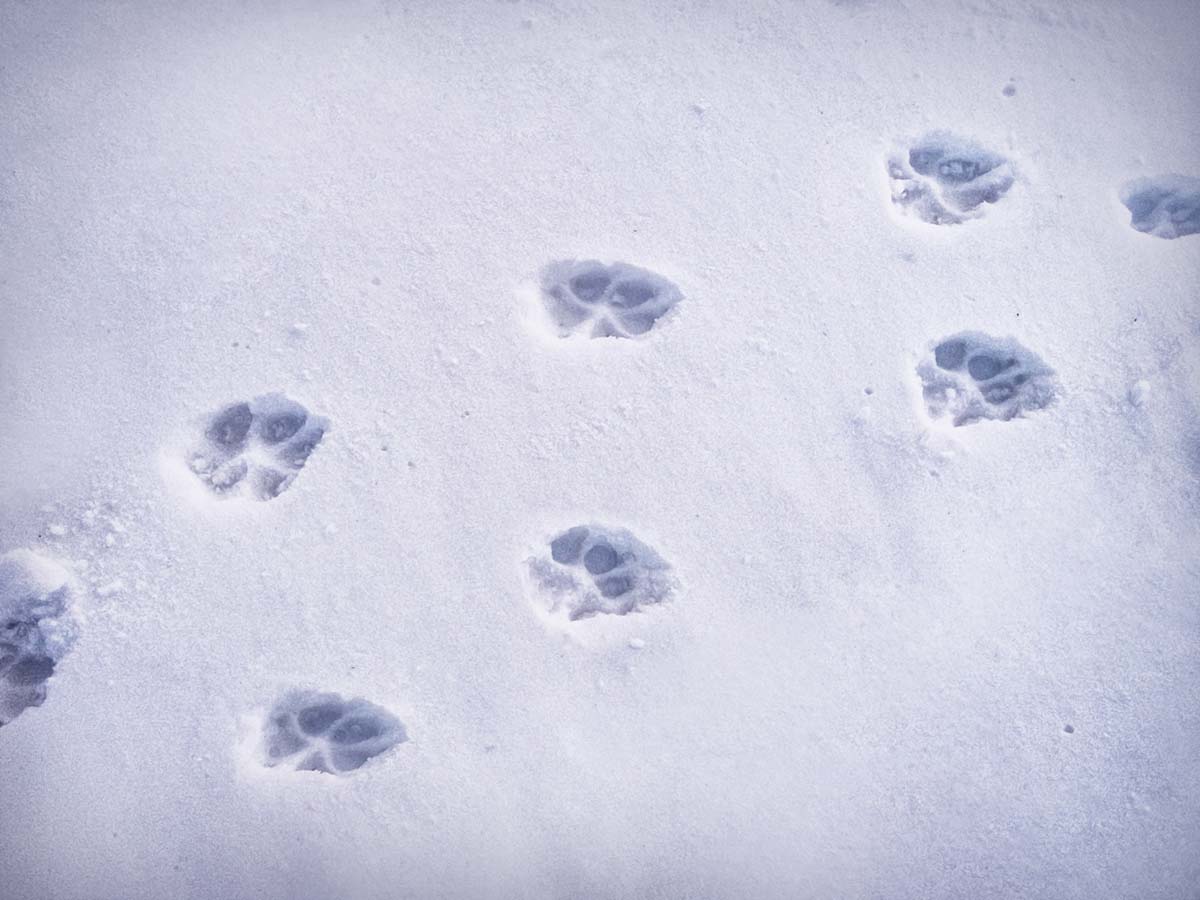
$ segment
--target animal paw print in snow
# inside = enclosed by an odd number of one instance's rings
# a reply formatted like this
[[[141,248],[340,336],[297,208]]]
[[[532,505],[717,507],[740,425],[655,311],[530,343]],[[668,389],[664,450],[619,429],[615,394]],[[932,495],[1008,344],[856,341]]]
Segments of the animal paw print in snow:
[[[0,726],[10,722],[28,708],[40,706],[47,697],[47,682],[53,674],[58,661],[69,651],[77,635],[77,627],[70,613],[72,594],[68,572],[56,563],[27,550],[15,550],[0,556]]]
[[[904,213],[931,224],[958,224],[983,214],[982,204],[996,204],[1012,186],[1015,180],[1012,165],[1003,157],[981,147],[972,141],[944,132],[934,132],[907,148],[892,155],[887,164],[892,190],[893,203]]]
[[[278,393],[259,397],[250,402],[240,402],[229,405],[211,417],[205,429],[203,446],[191,455],[189,462],[191,470],[217,495],[222,497],[247,496],[266,501],[277,497],[291,485],[328,428],[327,420],[309,414],[304,406]]]
[[[669,565],[653,550],[624,529],[612,529],[597,525],[580,525],[568,529],[548,542],[548,554],[531,558],[528,562],[532,582],[546,611],[552,615],[564,615],[572,621],[602,613],[624,615],[645,606],[660,603],[669,598],[677,586]]]
[[[1137,179],[1126,184],[1121,191],[1121,200],[1131,213],[1131,226],[1138,231],[1166,239],[1173,239],[1200,232],[1200,179],[1179,175],[1166,175],[1158,177]]]
[[[269,712],[263,731],[263,762],[267,767],[285,766],[296,771],[316,771],[339,775],[358,769],[371,759],[406,741],[407,737],[404,725],[388,711],[363,699],[346,700],[336,693],[295,690],[284,695]]]
[[[956,427],[986,419],[1006,421],[1030,411],[1047,407],[1056,399],[1057,389],[1053,372],[1040,358],[1011,338],[999,339],[977,332],[964,332],[945,339],[935,345],[931,355],[919,364],[918,373],[923,385],[923,395],[930,415],[935,418],[949,417]]]
[[[656,273],[620,262],[608,265],[592,260],[554,262],[543,271],[542,292],[547,313],[561,338],[583,333],[594,337],[637,337],[645,334],[683,298],[676,285]]]

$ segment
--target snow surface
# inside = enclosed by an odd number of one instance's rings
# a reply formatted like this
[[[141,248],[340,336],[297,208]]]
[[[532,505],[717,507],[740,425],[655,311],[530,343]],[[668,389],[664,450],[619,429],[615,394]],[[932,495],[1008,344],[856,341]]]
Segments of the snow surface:
[[[2,3],[0,13],[0,552],[27,548],[73,572],[79,637],[50,680],[47,700],[0,729],[0,893],[6,898],[1120,898],[1196,900],[1200,888],[1200,236],[1169,240],[1134,229],[1120,190],[1138,178],[1200,177],[1200,5],[1188,0],[916,0],[676,3],[564,2]],[[669,601],[547,628],[529,591],[526,560],[562,529],[591,521],[627,529],[668,563],[679,587]],[[265,501],[213,494],[181,456],[216,410],[279,393],[327,420],[328,429],[286,491]],[[683,300],[638,338],[562,338],[530,324],[529,291],[549,264],[574,258],[637,267],[677,285]],[[1006,420],[931,420],[917,369],[940,339],[975,332],[1025,348],[1056,373],[1056,402]],[[408,739],[341,776],[261,764],[263,713],[293,690],[360,698],[396,717]],[[931,134],[950,134],[1007,162],[1014,184],[958,224],[930,225],[894,204],[887,160]]]

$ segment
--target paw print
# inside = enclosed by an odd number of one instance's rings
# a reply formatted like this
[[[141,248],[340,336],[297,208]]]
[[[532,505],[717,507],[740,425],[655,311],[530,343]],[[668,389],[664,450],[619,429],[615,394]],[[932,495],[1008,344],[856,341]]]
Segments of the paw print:
[[[406,741],[407,737],[404,725],[388,711],[362,699],[344,700],[339,694],[294,690],[281,697],[269,712],[264,726],[262,743],[263,763],[269,767],[284,766],[297,771],[317,771],[339,776],[358,769],[371,759]]]
[[[250,402],[235,402],[210,417],[204,430],[202,445],[190,455],[189,468],[219,497],[246,496],[265,501],[275,498],[289,487],[327,430],[328,420],[310,414],[304,406],[280,394],[260,396]]]
[[[585,333],[594,338],[607,337],[629,338],[644,335],[682,299],[682,294],[674,284],[656,273],[620,262],[606,265],[594,260],[554,262],[543,271],[542,297],[547,313],[561,338]]]
[[[887,167],[892,186],[892,201],[904,213],[931,224],[958,224],[983,214],[982,204],[996,204],[1013,185],[1015,178],[1011,164],[1004,157],[989,151],[970,141],[945,132],[936,132],[926,136],[906,150],[899,151],[889,158]]]
[[[1200,232],[1200,179],[1179,175],[1165,175],[1159,177],[1137,179],[1126,184],[1121,191],[1121,200],[1131,213],[1131,226],[1138,231],[1166,239],[1173,239]]]
[[[68,572],[57,564],[28,550],[15,550],[0,556],[0,726],[12,721],[27,708],[40,706],[47,697],[47,682],[54,673],[57,663],[69,650],[77,635],[77,627],[70,613],[72,594]]]
[[[1041,409],[1053,403],[1058,394],[1053,372],[1040,358],[1011,338],[1000,339],[976,332],[965,332],[944,339],[933,347],[932,355],[920,364],[917,371],[923,385],[923,395],[931,416],[937,418],[950,417],[955,427],[987,419],[1007,421],[1028,411]]]
[[[653,550],[624,529],[612,529],[593,524],[572,527],[550,540],[547,547],[548,553],[527,560],[532,583],[546,612],[553,616],[563,615],[572,622],[601,613],[625,615],[645,606],[664,602],[675,592],[676,584],[668,564]]]

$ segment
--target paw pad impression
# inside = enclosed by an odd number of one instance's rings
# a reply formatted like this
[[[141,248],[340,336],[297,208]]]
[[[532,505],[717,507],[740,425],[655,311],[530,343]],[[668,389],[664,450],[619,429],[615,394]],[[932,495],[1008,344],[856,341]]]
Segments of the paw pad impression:
[[[360,768],[368,761],[407,740],[405,726],[393,715],[381,707],[362,699],[344,699],[338,694],[294,689],[281,697],[267,714],[262,737],[262,762],[269,767],[283,766],[298,771],[317,771],[338,776]]]
[[[47,680],[52,676],[59,661],[70,649],[77,636],[77,626],[71,614],[72,592],[69,573],[62,566],[29,550],[15,550],[0,556],[0,725],[10,722],[28,708],[40,706],[47,697]]]
[[[644,335],[683,298],[679,288],[661,275],[621,262],[606,265],[594,260],[566,260],[552,263],[544,269],[542,279],[542,298],[548,315],[560,338],[584,333],[594,338],[605,337],[629,338]]]
[[[917,368],[923,387],[923,396],[930,415],[936,419],[950,417],[955,427],[987,419],[1007,421],[1028,411],[1041,409],[1052,404],[1058,394],[1053,371],[1036,355],[1011,338],[997,338],[978,332],[962,332],[939,341]]]
[[[263,501],[275,498],[289,487],[329,428],[327,420],[310,414],[303,405],[280,394],[268,394],[249,401],[230,404],[209,417],[204,427],[203,441],[189,456],[189,468],[219,497],[247,496]]]
[[[628,530],[592,524],[572,527],[550,540],[544,553],[527,561],[533,585],[546,612],[573,621],[598,614],[624,615],[669,599],[676,589],[676,581],[670,573],[671,566],[651,548],[634,537]]]
[[[1129,181],[1120,192],[1121,200],[1131,213],[1131,226],[1138,231],[1166,239],[1173,239],[1200,232],[1200,179],[1174,174]]]
[[[1005,158],[980,146],[974,142],[946,132],[935,132],[927,135],[908,148],[891,154],[886,166],[891,182],[893,203],[904,213],[931,224],[958,224],[984,214],[984,204],[996,204],[1014,184],[1015,177],[1011,163]]]

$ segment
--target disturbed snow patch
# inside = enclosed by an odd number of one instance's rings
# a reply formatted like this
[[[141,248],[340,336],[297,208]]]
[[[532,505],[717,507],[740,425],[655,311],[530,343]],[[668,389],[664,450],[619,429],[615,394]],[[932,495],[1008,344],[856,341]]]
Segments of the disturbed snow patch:
[[[400,720],[384,708],[360,698],[346,700],[336,693],[325,693],[308,690],[293,690],[286,693],[274,704],[263,724],[261,744],[261,762],[268,767],[282,766],[297,771],[315,771],[340,775],[359,769],[368,761],[407,740],[406,729]]]
[[[996,338],[980,332],[962,332],[946,338],[934,345],[917,367],[924,400],[930,416],[936,419],[949,418],[956,427],[987,419],[1007,421],[1026,412],[1049,406],[1056,398],[1058,390],[1053,371],[1036,355],[1012,338]]]
[[[550,263],[542,272],[539,295],[543,324],[560,338],[584,335],[593,338],[609,337],[630,338],[647,334],[682,298],[682,293],[674,283],[657,273],[622,262],[607,265],[595,260],[563,260]]]
[[[1120,193],[1121,200],[1131,213],[1131,226],[1138,231],[1166,239],[1173,239],[1200,232],[1200,179],[1176,174],[1136,179],[1125,184]]]
[[[540,611],[553,619],[573,621],[601,614],[625,615],[670,599],[678,585],[669,565],[655,550],[639,540],[627,529],[591,524],[572,527],[550,539],[540,552],[526,560],[535,603]]]
[[[911,145],[897,150],[888,157],[887,168],[892,190],[892,201],[902,213],[928,223],[938,225],[957,224],[984,215],[983,205],[997,203],[1015,183],[1013,166],[1005,157],[984,148],[974,141],[945,132],[932,132]]]
[[[69,572],[60,565],[31,551],[22,549],[0,555],[0,726],[10,722],[28,708],[40,706],[48,696],[46,682],[52,675],[58,662],[70,649],[78,635],[78,627],[71,613],[73,589]]]
[[[214,495],[224,498],[239,496],[265,501],[277,497],[290,486],[329,427],[328,420],[311,414],[303,405],[280,394],[267,394],[248,402],[238,402],[228,405],[204,420],[202,433],[195,436],[186,455],[188,467]]]

